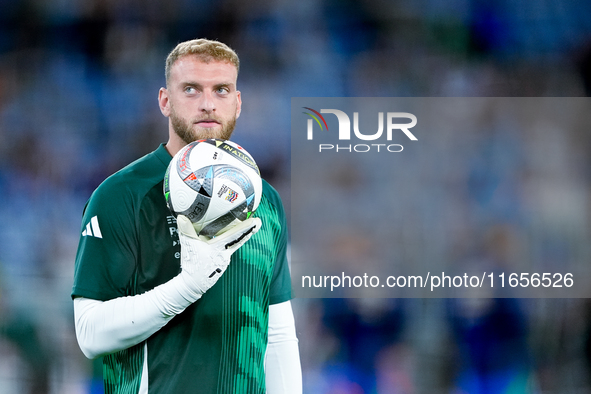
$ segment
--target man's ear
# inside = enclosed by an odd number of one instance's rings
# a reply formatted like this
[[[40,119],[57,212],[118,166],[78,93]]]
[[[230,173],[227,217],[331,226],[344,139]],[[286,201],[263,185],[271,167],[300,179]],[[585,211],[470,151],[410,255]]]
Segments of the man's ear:
[[[160,88],[158,98],[159,105],[161,112],[165,117],[169,117],[170,113],[170,104],[169,99],[168,92],[166,88]]]
[[[241,93],[240,91],[236,91],[237,93],[237,102],[236,117],[237,119],[240,115],[241,111]]]

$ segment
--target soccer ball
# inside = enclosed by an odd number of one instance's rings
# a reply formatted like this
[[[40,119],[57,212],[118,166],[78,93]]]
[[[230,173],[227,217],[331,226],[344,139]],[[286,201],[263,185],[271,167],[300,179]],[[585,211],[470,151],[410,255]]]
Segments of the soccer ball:
[[[174,156],[167,169],[164,180],[164,194],[167,205],[174,216],[183,215],[189,218],[198,234],[211,238],[222,233],[251,216],[259,205],[262,193],[262,181],[259,170],[252,156],[244,149],[234,142],[216,139],[208,139],[193,142],[184,147]]]

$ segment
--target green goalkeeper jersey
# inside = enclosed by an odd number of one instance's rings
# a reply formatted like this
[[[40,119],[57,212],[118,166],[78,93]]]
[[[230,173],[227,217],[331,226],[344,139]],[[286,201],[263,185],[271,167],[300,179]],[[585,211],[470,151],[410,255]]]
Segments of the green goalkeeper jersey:
[[[232,256],[232,261],[220,280],[197,301],[145,341],[133,347],[105,356],[103,360],[105,392],[122,394],[143,392],[172,394],[207,393],[265,393],[264,358],[267,342],[269,305],[286,301],[291,298],[291,285],[286,253],[287,235],[285,216],[279,194],[263,180],[263,194],[256,214],[263,222],[262,228]],[[92,195],[85,208],[81,236],[77,254],[72,297],[84,297],[104,301],[120,297],[140,294],[170,280],[180,272],[180,247],[175,219],[167,208],[163,193],[163,178],[171,157],[162,144],[157,150],[136,161],[105,180]]]

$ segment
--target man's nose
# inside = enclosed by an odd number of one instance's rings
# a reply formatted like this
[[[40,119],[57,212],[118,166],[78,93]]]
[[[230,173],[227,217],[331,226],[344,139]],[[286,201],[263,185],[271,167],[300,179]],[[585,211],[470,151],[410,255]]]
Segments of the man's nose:
[[[213,94],[212,92],[205,91],[202,95],[199,105],[199,110],[206,112],[211,112],[215,110],[215,103],[213,99]]]

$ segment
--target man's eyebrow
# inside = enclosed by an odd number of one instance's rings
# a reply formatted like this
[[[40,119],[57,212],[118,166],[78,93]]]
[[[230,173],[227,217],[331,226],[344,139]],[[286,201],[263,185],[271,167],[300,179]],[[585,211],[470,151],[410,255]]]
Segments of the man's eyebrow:
[[[184,81],[179,84],[183,87],[190,86],[191,86],[195,87],[199,89],[203,89],[203,85],[201,83],[194,81]],[[232,88],[236,85],[232,82],[223,82],[221,83],[215,84],[213,87],[214,90],[225,87]]]
[[[200,83],[192,81],[183,81],[179,84],[184,87],[187,86],[193,86],[198,88],[202,88],[202,85]]]
[[[217,89],[226,87],[228,88],[232,88],[234,87],[234,83],[228,82],[226,83],[221,83],[214,85],[214,90],[218,90]]]

